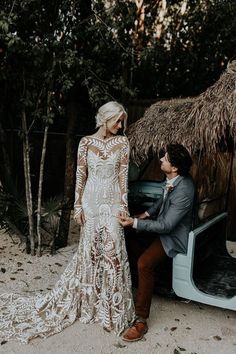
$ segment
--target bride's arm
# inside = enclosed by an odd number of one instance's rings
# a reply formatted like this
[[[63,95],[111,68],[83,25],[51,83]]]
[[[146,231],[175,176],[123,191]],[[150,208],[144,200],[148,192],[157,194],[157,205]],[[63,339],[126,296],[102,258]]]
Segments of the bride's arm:
[[[128,184],[128,173],[129,153],[129,144],[128,139],[124,136],[124,141],[121,147],[120,158],[119,179],[119,184],[121,195],[121,203],[120,210],[123,214],[123,211],[129,215],[128,206],[127,194]]]
[[[75,193],[74,212],[74,218],[77,223],[81,225],[84,223],[84,217],[81,200],[82,198],[83,193],[85,184],[87,179],[87,150],[86,139],[82,138],[80,141],[78,149],[77,160],[76,181]]]

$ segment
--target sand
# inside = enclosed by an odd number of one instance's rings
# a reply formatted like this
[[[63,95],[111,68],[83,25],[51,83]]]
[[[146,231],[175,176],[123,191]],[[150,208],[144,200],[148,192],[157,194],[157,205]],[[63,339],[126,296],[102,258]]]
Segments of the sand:
[[[98,324],[86,325],[77,321],[61,333],[45,339],[35,339],[26,345],[13,341],[0,344],[0,353],[9,354],[43,354],[47,353],[66,354],[78,353],[83,354],[132,354],[158,354],[178,354],[182,353],[191,354],[236,354],[236,312],[189,301],[168,299],[154,295],[149,322],[149,330],[142,341],[131,343],[124,342],[114,334],[104,331]],[[79,231],[78,226],[72,223],[70,234],[69,245],[59,251],[53,256],[45,252],[41,257],[33,257],[22,252],[22,248],[16,235],[9,236],[0,230],[0,292],[33,293],[37,291],[45,292],[52,288],[54,284],[71,258],[77,247]],[[236,251],[235,242],[228,243],[231,252]]]

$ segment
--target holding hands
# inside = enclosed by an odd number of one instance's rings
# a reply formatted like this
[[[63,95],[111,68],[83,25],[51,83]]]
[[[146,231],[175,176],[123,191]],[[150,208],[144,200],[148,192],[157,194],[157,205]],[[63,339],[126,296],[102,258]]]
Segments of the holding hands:
[[[145,219],[147,218],[147,214],[145,212],[137,215],[134,215],[134,217],[130,217],[128,212],[126,211],[120,211],[118,215],[119,222],[123,227],[127,227],[128,226],[132,227],[134,222],[134,218],[141,219]],[[85,223],[85,218],[84,213],[82,207],[77,207],[75,210],[74,219],[77,224],[81,226],[83,226]]]
[[[128,211],[126,210],[124,211],[120,211],[118,215],[118,219],[120,224],[124,227],[125,226],[132,226],[131,220],[133,220],[130,216]]]
[[[131,217],[127,215],[122,215],[122,213],[119,213],[118,217],[119,219],[119,223],[124,227],[129,226],[133,226],[134,219]]]
[[[131,217],[126,214],[125,216],[123,213],[119,213],[119,220],[120,224],[124,227],[130,226],[132,227],[134,222],[134,218],[136,218],[141,219],[145,219],[147,218],[147,214],[145,212],[138,215],[135,215],[133,219],[133,217]]]

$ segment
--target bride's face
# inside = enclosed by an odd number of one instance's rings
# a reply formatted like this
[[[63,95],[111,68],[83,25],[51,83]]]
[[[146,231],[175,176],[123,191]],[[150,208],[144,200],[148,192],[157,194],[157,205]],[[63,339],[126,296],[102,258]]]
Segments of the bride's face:
[[[124,112],[123,114],[112,118],[108,120],[106,125],[107,129],[111,134],[116,135],[118,132],[122,127],[125,117]]]

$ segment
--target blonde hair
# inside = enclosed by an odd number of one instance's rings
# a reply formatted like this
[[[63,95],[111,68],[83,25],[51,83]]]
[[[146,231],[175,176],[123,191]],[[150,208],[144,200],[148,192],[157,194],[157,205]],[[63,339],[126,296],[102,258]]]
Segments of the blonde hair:
[[[113,118],[117,117],[117,119],[122,115],[124,115],[124,131],[126,127],[127,115],[127,113],[122,105],[115,101],[111,101],[101,106],[98,110],[96,117],[95,116],[96,122],[96,128],[103,126],[109,120]]]

